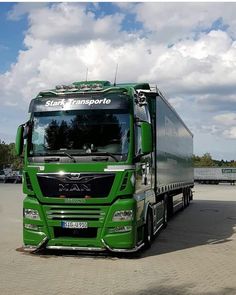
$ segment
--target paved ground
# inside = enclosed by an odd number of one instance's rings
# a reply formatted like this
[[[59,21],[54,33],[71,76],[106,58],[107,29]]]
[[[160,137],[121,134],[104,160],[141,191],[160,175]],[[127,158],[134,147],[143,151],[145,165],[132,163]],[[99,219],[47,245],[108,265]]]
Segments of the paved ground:
[[[236,186],[224,185],[199,185],[195,187],[195,197],[189,208],[179,214],[170,221],[166,230],[162,231],[155,241],[151,249],[146,251],[138,258],[133,259],[100,256],[72,255],[61,256],[57,255],[30,255],[15,250],[21,247],[21,228],[22,200],[21,185],[0,183],[0,294],[31,294],[74,294],[78,295],[97,294],[135,295],[148,294],[171,295],[203,294],[212,295],[236,295]]]

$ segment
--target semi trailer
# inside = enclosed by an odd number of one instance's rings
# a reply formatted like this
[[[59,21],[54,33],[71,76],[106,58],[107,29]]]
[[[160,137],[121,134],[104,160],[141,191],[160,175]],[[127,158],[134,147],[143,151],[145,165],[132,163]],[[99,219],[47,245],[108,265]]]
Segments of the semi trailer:
[[[48,249],[92,251],[135,252],[150,245],[157,232],[166,226],[169,219],[177,210],[187,207],[192,197],[191,189],[194,185],[192,160],[193,148],[193,135],[157,87],[152,87],[147,83],[130,83],[113,85],[107,81],[76,82],[71,85],[60,85],[51,90],[41,91],[31,102],[29,108],[29,120],[18,127],[16,138],[16,154],[24,156],[23,191],[26,196],[23,203],[23,238],[25,250],[36,252],[43,249]]]
[[[211,184],[228,183],[235,184],[236,180],[236,168],[226,167],[200,167],[198,168],[194,168],[194,180],[196,183],[205,184]]]

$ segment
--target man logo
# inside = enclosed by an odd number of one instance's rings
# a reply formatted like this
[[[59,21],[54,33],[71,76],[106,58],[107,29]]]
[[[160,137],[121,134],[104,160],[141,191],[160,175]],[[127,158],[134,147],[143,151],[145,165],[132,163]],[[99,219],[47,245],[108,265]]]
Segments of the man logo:
[[[59,184],[58,188],[59,192],[63,193],[66,192],[90,192],[91,190],[90,186],[87,184],[74,184],[68,183],[66,184]]]
[[[79,180],[80,178],[80,173],[70,173],[68,176],[69,179],[72,180]]]

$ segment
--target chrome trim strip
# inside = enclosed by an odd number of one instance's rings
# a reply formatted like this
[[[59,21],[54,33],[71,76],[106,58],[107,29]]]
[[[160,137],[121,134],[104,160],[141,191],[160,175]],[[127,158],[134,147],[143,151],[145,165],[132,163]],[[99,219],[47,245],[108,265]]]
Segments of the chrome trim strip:
[[[113,171],[115,172],[120,171],[124,171],[129,169],[133,169],[136,167],[133,165],[108,165],[107,168],[104,169],[104,171]]]
[[[42,241],[36,246],[30,246],[32,245],[27,246],[27,245],[23,247],[25,251],[28,251],[32,253],[36,253],[43,248],[44,248],[44,247],[48,241],[47,235],[46,237],[44,237]]]
[[[104,240],[102,238],[101,240],[102,242],[107,249],[112,252],[121,253],[132,253],[136,252],[144,246],[144,243],[142,243],[138,246],[133,247],[135,248],[129,249],[120,249],[112,248],[106,244]]]
[[[89,247],[82,247],[66,246],[48,246],[45,248],[49,249],[60,250],[67,250],[84,251],[103,251],[107,250],[105,248]]]
[[[26,246],[23,246],[24,251],[30,252],[34,252],[37,248],[37,246],[28,245],[24,245]]]
[[[53,175],[59,176],[61,176],[64,177],[62,176],[73,175],[71,176],[81,174],[83,175],[84,174],[98,175],[102,177],[102,176],[106,176],[107,174],[104,175],[104,173],[100,171],[89,172],[89,171],[72,172],[66,171],[61,171],[57,172],[42,172],[44,173],[39,172],[36,174],[42,176],[46,175],[44,176],[50,175],[55,176]]]
[[[29,165],[26,167],[32,168],[36,168],[40,171],[44,171],[45,168],[42,164],[41,166],[37,165]]]

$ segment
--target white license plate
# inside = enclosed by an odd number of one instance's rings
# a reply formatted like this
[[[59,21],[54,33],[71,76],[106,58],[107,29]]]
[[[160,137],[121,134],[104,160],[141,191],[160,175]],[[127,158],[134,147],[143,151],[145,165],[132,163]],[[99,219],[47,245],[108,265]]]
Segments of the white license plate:
[[[64,228],[79,228],[81,229],[88,228],[88,223],[86,222],[82,222],[66,221],[62,221],[61,225],[63,229]]]

